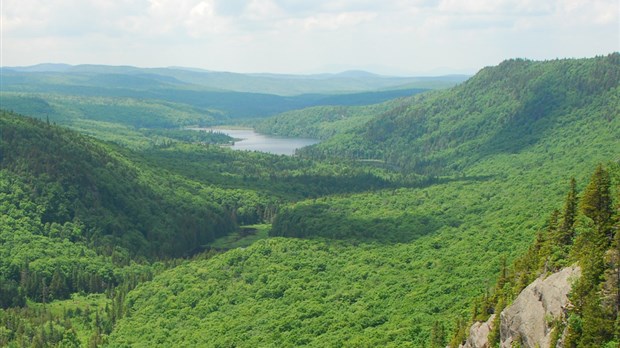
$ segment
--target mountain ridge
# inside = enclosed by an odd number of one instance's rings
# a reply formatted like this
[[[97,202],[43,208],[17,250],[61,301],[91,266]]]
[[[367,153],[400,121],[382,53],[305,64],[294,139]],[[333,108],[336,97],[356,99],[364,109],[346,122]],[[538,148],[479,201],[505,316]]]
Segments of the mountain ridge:
[[[313,74],[305,75],[261,73],[240,73],[181,67],[153,68],[143,68],[131,66],[114,66],[91,64],[72,65],[44,63],[32,66],[20,67],[3,67],[4,71],[28,73],[101,74],[160,75],[174,78],[187,84],[198,86],[209,89],[255,93],[264,93],[288,96],[311,93],[322,93],[326,94],[341,93],[366,92],[378,90],[406,88],[424,88],[426,81],[432,80],[440,82],[435,87],[446,87],[463,81],[466,76],[458,75],[451,75],[432,77],[405,77],[380,75],[364,71],[347,71],[331,74]]]
[[[357,139],[355,143],[349,141],[346,151],[358,153],[363,158],[375,158],[413,171],[422,170],[426,173],[438,172],[442,168],[452,167],[461,171],[467,164],[459,160],[459,154],[477,151],[482,154],[491,154],[498,151],[517,152],[522,148],[534,145],[539,137],[551,127],[560,126],[568,116],[592,105],[609,122],[613,122],[618,111],[616,105],[620,75],[620,53],[614,53],[607,56],[589,59],[540,62],[521,60],[507,60],[496,67],[483,69],[472,78],[448,91],[438,91],[411,98],[405,103],[372,119],[365,128],[349,132],[348,136]],[[328,141],[304,150],[309,156],[321,156],[338,153],[339,141],[336,136],[334,141]]]

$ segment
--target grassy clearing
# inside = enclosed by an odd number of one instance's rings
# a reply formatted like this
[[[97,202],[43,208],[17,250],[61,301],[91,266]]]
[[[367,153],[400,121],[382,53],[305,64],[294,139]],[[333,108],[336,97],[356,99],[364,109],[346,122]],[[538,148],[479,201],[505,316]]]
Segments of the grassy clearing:
[[[256,224],[252,225],[240,226],[238,231],[217,239],[208,245],[208,247],[226,250],[238,248],[244,248],[249,246],[259,240],[268,238],[268,234],[272,224]]]

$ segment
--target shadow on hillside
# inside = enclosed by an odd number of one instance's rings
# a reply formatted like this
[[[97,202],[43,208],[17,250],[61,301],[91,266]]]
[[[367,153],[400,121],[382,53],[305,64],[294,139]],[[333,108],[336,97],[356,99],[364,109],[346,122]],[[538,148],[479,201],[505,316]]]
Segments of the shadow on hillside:
[[[351,214],[348,210],[341,210],[324,203],[307,204],[282,213],[277,218],[269,235],[298,238],[310,238],[317,237],[340,240],[347,240],[361,242],[376,242],[385,244],[402,243],[409,243],[421,237],[434,234],[441,228],[448,225],[455,227],[461,223],[456,217],[440,217],[430,213],[406,212],[396,216],[383,217],[371,216],[366,217]]]
[[[547,78],[534,82],[526,93],[523,104],[508,120],[503,126],[487,143],[482,149],[481,153],[487,154],[510,153],[518,153],[542,140],[565,112],[564,110],[570,109],[576,101],[567,98],[566,86],[559,86],[557,79]]]
[[[453,182],[484,182],[489,181],[495,178],[495,175],[475,175],[471,176],[459,175],[454,176],[438,177],[429,177],[409,186],[404,186],[402,187],[417,188],[422,188],[429,187],[435,185],[445,184]]]
[[[457,227],[463,222],[456,216],[448,215],[433,211],[415,211],[415,207],[408,208],[406,202],[385,202],[385,196],[365,196],[341,197],[331,201],[306,202],[281,211],[274,220],[270,236],[276,236],[300,238],[311,238],[315,237],[362,242],[375,242],[387,244],[412,242],[421,237],[431,235],[444,227]],[[464,176],[460,177],[432,178],[414,186],[419,188],[453,182],[479,182],[491,180],[493,176]],[[402,213],[395,213],[394,205],[404,206]],[[368,212],[365,216],[358,211]]]
[[[284,195],[289,194],[304,198],[316,198],[329,195],[338,194],[351,194],[376,191],[377,190],[405,188],[422,188],[454,182],[480,182],[492,180],[495,176],[491,175],[465,176],[460,175],[441,177],[434,176],[409,178],[398,177],[392,180],[385,179],[369,174],[358,174],[350,176],[312,175],[302,175],[277,177],[272,180],[266,180],[256,179],[237,184],[247,188],[266,188],[268,193],[278,192]]]

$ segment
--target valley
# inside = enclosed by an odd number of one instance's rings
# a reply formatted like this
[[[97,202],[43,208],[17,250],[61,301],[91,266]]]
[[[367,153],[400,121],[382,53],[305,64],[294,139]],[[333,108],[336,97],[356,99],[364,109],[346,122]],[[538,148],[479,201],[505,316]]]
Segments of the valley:
[[[536,61],[515,58],[481,70],[473,77],[391,78],[356,73],[309,76],[221,73],[172,68],[162,69],[98,66],[42,66],[2,69],[4,84],[0,96],[0,346],[109,347],[183,346],[224,347],[457,347],[466,340],[468,326],[504,309],[533,279],[577,262],[586,270],[573,300],[577,308],[554,327],[568,327],[567,339],[580,347],[611,347],[619,343],[618,312],[607,295],[618,289],[611,274],[619,268],[616,259],[620,221],[620,53],[591,58]],[[256,139],[258,133],[273,137],[294,137],[298,142],[273,149],[253,147],[241,152],[243,138]],[[193,128],[253,126],[252,134],[227,131],[202,132]],[[570,238],[557,239],[560,220],[572,214]],[[584,200],[571,214],[565,207],[568,191]]]

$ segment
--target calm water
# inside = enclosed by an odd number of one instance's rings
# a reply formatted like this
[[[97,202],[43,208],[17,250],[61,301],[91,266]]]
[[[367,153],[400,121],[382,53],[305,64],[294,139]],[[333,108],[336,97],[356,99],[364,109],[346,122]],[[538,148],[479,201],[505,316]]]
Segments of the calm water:
[[[236,141],[232,148],[236,150],[241,150],[258,151],[276,154],[293,155],[296,149],[306,146],[315,144],[319,142],[317,139],[282,137],[266,135],[258,133],[251,129],[230,129],[216,128],[218,129],[211,129],[216,132],[220,132],[241,140]]]

